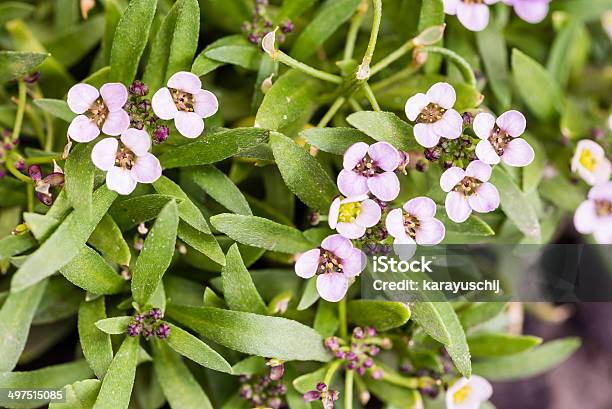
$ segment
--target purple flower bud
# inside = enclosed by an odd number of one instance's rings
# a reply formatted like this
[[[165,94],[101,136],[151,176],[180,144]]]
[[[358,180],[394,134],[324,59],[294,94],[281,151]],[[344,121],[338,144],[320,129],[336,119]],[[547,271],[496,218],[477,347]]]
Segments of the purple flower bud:
[[[474,117],[472,113],[468,112],[464,112],[462,115],[463,123],[465,126],[471,126],[473,122]]]
[[[407,375],[412,374],[413,370],[413,368],[411,364],[409,363],[403,363],[400,368],[400,372],[405,375]]]
[[[356,339],[363,339],[364,337],[364,333],[363,329],[359,327],[355,327],[353,331],[353,337]]]
[[[142,82],[138,80],[135,80],[129,87],[129,92],[134,95],[139,96],[144,96],[148,94],[148,87]]]
[[[359,366],[361,367],[357,368],[357,372],[359,376],[364,376],[366,371],[366,368],[363,366]]]
[[[375,328],[373,327],[366,327],[366,333],[368,337],[375,337],[377,333]]]
[[[40,71],[36,71],[32,73],[28,75],[27,75],[23,78],[24,82],[28,83],[29,84],[33,84],[35,83],[40,79],[41,75]]]
[[[169,129],[168,127],[164,125],[160,125],[154,130],[153,135],[156,143],[158,143],[158,144],[163,142],[168,138],[169,134]]]
[[[382,379],[384,375],[384,373],[382,369],[377,369],[373,371],[371,376],[372,376],[373,379],[378,380]]]
[[[148,328],[145,328],[144,331],[144,335],[147,339],[152,337],[154,333],[152,329]]]
[[[17,160],[19,161],[15,162],[15,168],[20,171],[23,171],[25,168],[25,162],[22,160]]]
[[[356,362],[354,361],[350,361],[347,365],[347,369],[350,370],[354,370],[357,366]]]
[[[593,139],[603,139],[605,135],[605,133],[603,129],[598,127],[594,127],[592,128],[591,129],[591,135]]]
[[[3,170],[5,169],[0,169],[0,180],[4,178],[6,175],[5,171]]]
[[[245,374],[239,376],[239,381],[242,383],[248,382],[251,379],[251,375]]]
[[[319,391],[323,391],[323,390],[327,389],[327,385],[323,382],[321,382],[316,385],[316,389]]]
[[[365,368],[369,368],[373,367],[374,362],[373,361],[371,358],[368,358],[364,361],[363,365]]]
[[[311,212],[309,215],[309,223],[312,225],[316,225],[319,223],[320,219],[320,214],[317,212]]]
[[[303,395],[303,398],[305,402],[310,402],[318,400],[321,398],[321,392],[317,390],[313,390],[308,392]]]
[[[270,379],[274,381],[278,381],[279,380],[283,377],[284,371],[284,365],[282,362],[280,365],[272,366],[270,372]]]
[[[254,33],[253,33],[248,36],[248,40],[252,43],[256,44],[260,44],[259,43],[261,39],[260,36]]]
[[[141,327],[139,325],[135,324],[129,324],[127,328],[127,332],[129,336],[133,337],[138,335],[141,331]]]
[[[346,356],[346,359],[349,361],[354,361],[358,360],[358,357],[356,353],[352,351],[349,351]]]
[[[371,345],[369,349],[369,353],[371,356],[375,356],[379,354],[380,353],[380,349],[379,347],[375,345]]]
[[[420,172],[425,172],[427,168],[427,166],[425,162],[421,160],[420,160],[416,163],[415,168],[416,170]]]
[[[435,147],[431,148],[425,149],[424,154],[425,158],[429,161],[434,162],[438,160],[440,156],[440,150],[438,147]]]
[[[324,342],[325,347],[330,350],[333,351],[337,350],[339,347],[338,337],[328,337]]]
[[[336,358],[340,359],[344,359],[345,357],[345,352],[341,350],[336,350],[335,354]]]
[[[37,181],[41,180],[42,178],[42,171],[40,166],[38,165],[30,165],[28,169],[29,176],[30,176],[32,180]]]
[[[156,331],[158,338],[163,339],[167,338],[169,336],[170,332],[170,328],[168,324],[167,323],[163,323],[159,325]]]
[[[268,401],[268,406],[272,409],[278,409],[282,407],[283,402],[280,398],[276,397],[272,398]]]
[[[160,309],[158,308],[154,308],[150,310],[148,314],[149,316],[150,317],[155,320],[158,320],[162,318],[162,313]]]
[[[286,20],[281,26],[281,31],[286,34],[287,34],[293,31],[294,29],[294,25],[292,21],[290,20]]]
[[[285,385],[281,383],[282,384],[279,384],[276,390],[276,392],[280,395],[285,395],[287,391],[287,389]]]
[[[250,399],[253,395],[253,391],[251,385],[245,384],[246,385],[242,385],[239,391],[239,395],[243,398],[246,399]]]

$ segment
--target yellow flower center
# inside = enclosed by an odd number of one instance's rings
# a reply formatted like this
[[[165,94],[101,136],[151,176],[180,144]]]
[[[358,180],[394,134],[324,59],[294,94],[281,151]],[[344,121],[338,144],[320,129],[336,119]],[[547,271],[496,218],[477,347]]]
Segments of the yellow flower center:
[[[467,384],[455,392],[453,396],[453,400],[455,404],[459,404],[463,402],[468,398],[471,393],[472,389],[470,385],[468,384]]]
[[[594,171],[597,165],[597,159],[590,150],[586,149],[583,149],[580,155],[579,162],[582,166],[590,172]]]
[[[354,222],[359,215],[361,211],[361,202],[352,202],[350,203],[345,203],[340,206],[338,221],[346,223],[350,223]]]

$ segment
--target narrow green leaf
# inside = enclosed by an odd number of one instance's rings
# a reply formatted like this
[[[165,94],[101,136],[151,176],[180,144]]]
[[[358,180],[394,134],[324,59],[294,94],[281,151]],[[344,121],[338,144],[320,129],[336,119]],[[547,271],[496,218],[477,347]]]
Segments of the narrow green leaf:
[[[205,166],[189,168],[185,170],[185,175],[216,201],[227,209],[237,214],[248,215],[253,215],[247,201],[242,193],[226,174],[217,169],[214,165]]]
[[[311,390],[315,390],[317,385],[324,377],[326,373],[328,365],[325,365],[315,371],[308,373],[302,375],[295,378],[292,382],[292,386],[300,393],[304,394]]]
[[[4,1],[0,6],[0,26],[4,26],[6,22],[11,20],[25,18],[32,14],[36,10],[35,6],[28,3],[15,1]]]
[[[302,13],[309,9],[317,0],[283,0],[282,5],[281,14],[291,19],[296,17],[302,15]]]
[[[196,337],[179,327],[170,324],[171,332],[166,342],[173,350],[191,360],[205,367],[218,371],[228,373],[232,373],[231,365],[219,354],[213,349]]]
[[[34,247],[37,243],[35,239],[31,235],[27,234],[16,236],[8,236],[0,240],[0,259],[2,259],[14,256],[24,252]]]
[[[0,51],[0,83],[5,83],[26,75],[33,71],[37,67],[50,55],[46,53],[31,52],[11,51]]]
[[[336,303],[333,303],[322,300],[318,304],[317,310],[313,324],[313,328],[324,338],[332,337],[337,331],[340,324],[337,312],[338,309]]]
[[[405,304],[399,302],[368,300],[352,300],[347,305],[349,320],[355,324],[361,326],[370,326],[375,328],[380,331],[384,331],[402,326],[410,319],[410,308]]]
[[[49,278],[47,286],[39,304],[35,315],[31,323],[37,325],[53,323],[60,321],[73,316],[77,313],[83,294],[81,290],[59,276],[54,276]]]
[[[101,331],[107,334],[114,335],[125,334],[128,326],[132,321],[132,317],[128,316],[118,316],[120,317],[105,318],[99,320],[95,322],[95,326]]]
[[[320,298],[318,291],[316,287],[316,279],[310,279],[305,283],[303,292],[299,302],[297,308],[300,311],[308,309],[311,306]]]
[[[525,193],[529,193],[537,189],[544,175],[544,169],[547,162],[546,151],[538,139],[528,136],[523,136],[526,141],[533,147],[535,154],[534,161],[530,164],[522,169],[522,188]]]
[[[232,310],[239,311],[250,312],[263,315],[267,315],[267,309],[263,300],[254,285],[250,275],[242,260],[237,244],[233,244],[229,249],[226,256],[226,264],[222,270],[222,276],[224,299]]]
[[[102,383],[97,379],[87,379],[89,380],[79,381],[65,387],[66,401],[59,403],[52,403],[49,405],[49,409],[91,409],[94,405]]]
[[[561,10],[566,12],[574,18],[579,18],[586,21],[600,20],[600,19],[605,12],[610,10],[610,0],[564,0],[566,1],[552,3],[552,10]]]
[[[304,138],[308,143],[323,151],[339,155],[343,155],[350,146],[358,142],[364,142],[368,144],[377,142],[357,129],[337,127],[335,128],[311,128],[301,132],[300,136]]]
[[[232,373],[239,375],[254,375],[260,373],[262,369],[266,367],[264,358],[256,356],[250,356],[238,362],[232,366]]]
[[[88,246],[84,246],[72,260],[60,268],[60,273],[68,280],[75,285],[88,291],[95,294],[116,294],[126,289],[127,285],[125,280],[95,251]]]
[[[221,38],[208,45],[196,58],[191,68],[191,72],[199,76],[203,76],[225,64],[226,63],[216,60],[214,60],[206,56],[206,53],[216,48],[227,46],[248,46],[249,44],[248,40],[242,35],[237,34]]]
[[[102,37],[104,29],[104,17],[100,15],[90,16],[87,20],[69,27],[63,27],[63,30],[51,37],[49,41],[43,40],[45,46],[52,56],[59,61],[66,67],[71,67],[83,59],[100,41]],[[66,47],[65,44],[70,44],[70,47]],[[65,13],[64,9],[61,13]]]
[[[414,137],[412,126],[398,117],[390,112],[361,111],[352,114],[347,117],[347,122],[375,140],[388,142],[396,148],[405,151],[416,150],[420,148]]]
[[[509,109],[512,95],[509,69],[508,64],[508,57],[506,41],[501,30],[492,23],[484,31],[476,32],[476,38],[479,52],[482,57],[486,74],[490,88],[503,109]]]
[[[141,252],[132,269],[132,281],[131,283],[134,300],[142,306],[146,305],[150,297],[154,293],[171,261],[174,254],[177,231],[179,220],[178,210],[176,201],[170,201],[162,210],[146,238]]]
[[[477,325],[484,323],[494,318],[504,311],[507,305],[505,302],[483,302],[471,304],[467,309],[462,311],[458,314],[461,324],[466,330]]]
[[[235,65],[251,70],[257,70],[259,67],[261,56],[258,47],[252,44],[243,44],[239,45],[227,45],[216,47],[204,52],[204,55],[210,59],[224,63]]]
[[[519,353],[532,348],[542,343],[542,339],[538,337],[521,335],[514,335],[503,333],[480,333],[469,336],[467,339],[470,350],[473,357],[483,357],[504,356]]]
[[[130,249],[118,225],[109,214],[105,214],[89,238],[88,243],[100,252],[105,257],[114,262],[120,265],[129,265],[131,258]]]
[[[463,223],[456,223],[449,219],[445,209],[443,206],[438,206],[436,217],[442,221],[445,225],[447,234],[451,234],[451,233],[469,236],[491,236],[495,234],[494,230],[485,222],[480,217],[473,214]]]
[[[162,175],[153,185],[156,191],[161,194],[175,197],[179,201],[178,208],[180,218],[196,229],[204,233],[211,233],[210,229],[204,217],[198,208],[181,188],[181,187],[170,179]]]
[[[92,204],[92,198],[94,183],[94,172],[95,168],[91,160],[91,152],[93,148],[93,144],[77,144],[72,150],[65,163],[65,189],[74,209],[81,209],[84,211],[90,211]]]
[[[115,356],[105,376],[93,409],[127,409],[129,404],[135,377],[139,347],[139,337],[131,337],[127,336],[124,340],[121,346]]]
[[[128,230],[139,225],[140,223],[149,221],[155,219],[167,203],[177,198],[169,195],[150,194],[133,197],[124,198],[113,205],[110,209],[109,213],[122,230]]]
[[[286,253],[294,253],[306,251],[314,247],[304,236],[300,231],[294,228],[276,223],[266,219],[254,216],[245,216],[226,213],[214,216],[210,218],[211,224],[218,230],[224,233],[237,242],[264,249]]]
[[[408,409],[417,409],[423,407],[421,395],[415,390],[409,389],[405,387],[399,386],[386,382],[377,381],[368,376],[367,375],[364,379],[366,386],[371,393],[383,402],[387,403],[390,407]]]
[[[72,112],[68,106],[67,102],[62,100],[42,98],[33,100],[34,104],[39,108],[55,117],[60,119],[66,122],[71,122],[76,116],[76,114]]]
[[[225,265],[225,256],[217,240],[214,235],[205,233],[194,228],[182,221],[179,224],[177,234],[179,238],[194,249],[206,256],[216,263],[222,266]]]
[[[95,323],[106,318],[105,297],[99,297],[91,302],[83,301],[79,309],[78,316],[78,329],[80,345],[84,356],[92,370],[99,379],[103,379],[113,359],[113,351],[110,336],[96,328]]]
[[[559,31],[552,45],[547,64],[547,69],[555,79],[559,83],[561,87],[565,87],[573,70],[580,69],[588,57],[590,42],[590,35],[584,23],[578,20],[571,20],[566,22],[565,26]]]
[[[105,0],[103,1],[105,16],[105,25],[103,37],[101,42],[104,64],[109,64],[110,62],[113,39],[115,34],[116,28],[123,13],[125,6],[120,0]]]
[[[29,229],[34,236],[38,241],[42,241],[47,238],[48,234],[59,224],[59,220],[49,216],[36,213],[31,213],[27,212],[23,214],[23,218]]]

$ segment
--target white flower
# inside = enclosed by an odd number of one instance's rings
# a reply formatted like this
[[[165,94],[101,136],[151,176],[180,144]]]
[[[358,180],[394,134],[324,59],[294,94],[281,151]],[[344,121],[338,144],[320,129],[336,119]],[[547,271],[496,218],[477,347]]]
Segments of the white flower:
[[[474,374],[470,379],[463,377],[454,383],[446,392],[446,409],[479,409],[482,403],[489,400],[493,392],[491,384],[485,379]]]
[[[331,204],[328,217],[328,222],[330,227],[337,230],[343,237],[350,239],[357,239],[362,237],[365,233],[367,228],[374,226],[380,221],[381,215],[381,208],[374,200],[369,199],[367,195],[355,196],[357,197],[344,198],[341,196],[336,198]]]
[[[608,181],[612,172],[612,167],[609,159],[607,159],[603,148],[592,140],[582,140],[578,142],[575,153],[572,159],[571,168],[573,172],[575,172],[590,185],[601,183]]]
[[[489,19],[489,10],[488,5],[496,3],[499,0],[444,0],[444,10],[446,14],[452,15],[456,15],[463,26],[472,31],[479,31],[483,30],[487,27]]]

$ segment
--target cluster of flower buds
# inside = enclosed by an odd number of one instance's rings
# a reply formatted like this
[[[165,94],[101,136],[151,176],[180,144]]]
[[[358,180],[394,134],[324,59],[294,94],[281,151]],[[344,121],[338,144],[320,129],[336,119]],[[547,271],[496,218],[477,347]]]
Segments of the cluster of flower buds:
[[[242,31],[246,34],[249,41],[254,44],[259,44],[265,35],[266,35],[272,31],[273,22],[266,14],[268,4],[268,0],[256,0],[254,7],[252,20],[249,22],[244,22],[242,26]],[[277,35],[276,40],[282,43],[285,39],[285,35],[290,33],[294,30],[294,26],[291,20],[285,20],[280,26],[281,33]]]
[[[161,320],[163,317],[162,311],[158,308],[154,308],[143,314],[139,313],[133,316],[133,321],[127,326],[127,334],[132,337],[143,334],[147,340],[155,336],[160,339],[164,339],[168,337],[170,333],[170,329],[169,325]]]
[[[12,140],[10,131],[6,129],[2,129],[1,134],[2,139],[2,143],[0,146],[0,164],[3,164],[5,162],[9,152],[16,148],[19,144],[19,139]],[[4,169],[0,167],[0,179],[2,179],[5,175]]]
[[[128,92],[129,96],[124,108],[130,116],[130,127],[141,130],[146,127],[151,130],[153,140],[157,143],[161,143],[167,139],[169,135],[169,128],[165,125],[159,123],[160,119],[154,114],[151,103],[146,97],[149,92],[148,87],[142,82],[136,79],[128,88]]]
[[[368,372],[373,379],[381,379],[383,375],[382,369],[376,367],[373,357],[377,356],[380,352],[381,348],[388,349],[392,346],[390,339],[385,337],[377,337],[377,333],[375,329],[371,327],[356,327],[353,331],[349,346],[345,344],[344,340],[336,337],[330,337],[325,340],[325,347],[333,353],[337,359],[345,359],[347,370],[354,370],[358,375],[363,376]]]
[[[477,159],[476,157],[474,144],[472,140],[469,136],[464,135],[456,139],[449,139],[441,138],[438,144],[431,148],[426,148],[424,151],[425,158],[430,162],[440,162],[444,168],[448,169],[449,168],[456,165],[461,167],[465,164]]]
[[[367,229],[364,235],[360,240],[362,243],[362,249],[368,256],[381,255],[388,255],[391,251],[391,246],[383,242],[389,237],[388,231],[382,222],[376,225]],[[386,202],[377,201],[383,211],[386,209]]]
[[[333,409],[334,403],[339,397],[339,391],[329,389],[325,383],[321,382],[316,385],[316,389],[308,392],[303,395],[304,402],[310,402],[314,401],[319,400],[321,401],[324,409]]]
[[[240,396],[248,402],[251,408],[265,408],[278,409],[284,406],[284,396],[287,391],[286,387],[280,380],[282,373],[274,368],[278,367],[273,366],[270,375],[253,376],[249,375],[241,375],[239,379],[242,384],[239,390]],[[272,379],[280,374],[279,379]]]

